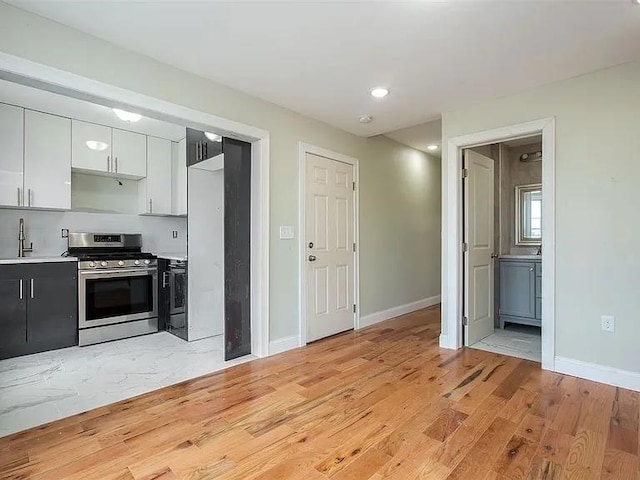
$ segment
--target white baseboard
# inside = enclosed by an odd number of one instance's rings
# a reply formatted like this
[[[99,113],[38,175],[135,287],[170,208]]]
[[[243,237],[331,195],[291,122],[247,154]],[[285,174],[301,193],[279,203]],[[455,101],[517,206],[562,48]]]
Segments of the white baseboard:
[[[300,346],[299,339],[297,335],[286,337],[269,342],[269,355],[273,355],[287,351],[296,348]]]
[[[359,323],[359,328],[363,328],[383,321],[403,315],[431,306],[438,304],[441,300],[441,295],[430,297],[403,305],[398,306],[361,317]]]
[[[555,370],[556,372],[620,387],[637,391],[640,391],[640,373],[633,372],[587,362],[556,356],[555,359]]]

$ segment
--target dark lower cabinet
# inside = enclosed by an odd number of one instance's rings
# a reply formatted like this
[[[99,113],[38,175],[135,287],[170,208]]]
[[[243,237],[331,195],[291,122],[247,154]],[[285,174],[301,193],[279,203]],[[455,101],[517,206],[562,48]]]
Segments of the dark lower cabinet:
[[[20,267],[16,265],[0,266],[0,332],[0,359],[3,359],[25,354],[27,347],[27,324],[26,320],[27,312],[27,305],[25,293],[25,282]]]
[[[73,262],[54,263],[14,264],[0,266],[0,303],[4,306],[0,310],[0,327],[2,331],[0,338],[0,358],[7,358],[77,345],[77,304],[77,264]]]

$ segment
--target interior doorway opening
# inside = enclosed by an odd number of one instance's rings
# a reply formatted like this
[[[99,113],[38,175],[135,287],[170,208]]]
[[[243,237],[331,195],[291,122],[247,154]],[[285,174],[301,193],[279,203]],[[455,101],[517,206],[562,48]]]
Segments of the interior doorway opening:
[[[545,193],[542,199],[542,218],[541,289],[543,301],[541,302],[542,346],[541,362],[543,369],[555,371],[555,162],[555,119],[550,117],[519,124],[509,125],[463,135],[448,137],[444,155],[443,180],[443,213],[442,294],[442,331],[439,344],[444,348],[458,349],[464,346],[463,332],[464,327],[464,259],[466,255],[464,251],[464,202],[462,177],[463,173],[463,151],[467,149],[542,134],[542,181]]]
[[[538,134],[481,146],[463,149],[463,289],[463,338],[465,346],[540,362],[542,355],[542,290],[541,286],[542,218],[542,200],[544,191],[542,183],[542,134]]]

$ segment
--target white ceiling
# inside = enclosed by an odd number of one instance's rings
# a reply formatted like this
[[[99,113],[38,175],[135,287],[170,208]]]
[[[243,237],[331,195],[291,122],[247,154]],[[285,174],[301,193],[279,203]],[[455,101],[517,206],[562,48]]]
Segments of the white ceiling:
[[[632,60],[640,57],[640,7],[627,0],[520,1],[358,2],[278,2],[148,1],[144,2],[86,1],[11,1],[15,5],[138,52],[262,98],[356,134],[368,136],[423,123],[440,117],[440,113],[485,98],[492,98]],[[389,97],[375,101],[368,94],[370,88],[381,84],[391,88]],[[374,122],[362,125],[356,120],[360,114],[373,114]]]
[[[396,141],[427,153],[438,158],[441,158],[441,153],[442,121],[440,119],[387,133],[384,135]],[[432,152],[426,148],[430,145],[436,145],[440,148]]]

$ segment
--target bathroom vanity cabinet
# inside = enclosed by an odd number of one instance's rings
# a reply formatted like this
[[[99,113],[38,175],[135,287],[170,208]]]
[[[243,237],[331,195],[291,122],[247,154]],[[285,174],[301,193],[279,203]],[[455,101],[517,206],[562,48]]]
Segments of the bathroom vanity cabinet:
[[[505,323],[513,323],[536,326],[541,326],[541,286],[542,266],[540,257],[528,257],[500,258],[500,289],[499,296],[500,300],[499,311],[500,327],[504,328]]]

